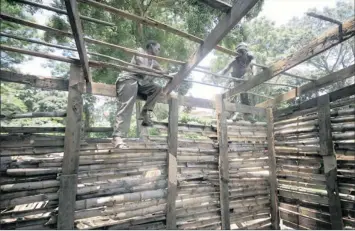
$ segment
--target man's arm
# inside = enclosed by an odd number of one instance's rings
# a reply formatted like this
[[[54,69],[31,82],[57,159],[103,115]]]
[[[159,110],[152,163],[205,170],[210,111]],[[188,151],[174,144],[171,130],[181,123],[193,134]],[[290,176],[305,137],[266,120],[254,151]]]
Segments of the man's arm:
[[[136,64],[136,65],[141,66],[146,66],[144,63],[144,57],[142,57],[137,55],[136,54],[133,58],[131,62],[133,62],[133,60],[134,58],[134,60]],[[144,53],[144,50],[142,48],[138,48],[137,51],[141,53]]]
[[[164,70],[156,60],[152,60],[152,62],[150,66],[147,66],[144,62],[144,57],[143,57],[136,55],[134,57],[136,65],[143,66],[157,70],[161,71],[164,74],[168,74],[169,72]],[[140,53],[144,53],[144,50],[142,48],[138,48],[138,50]]]
[[[158,70],[165,74],[168,74],[169,72],[164,70],[156,60],[152,60],[152,64],[151,68],[157,70]]]
[[[233,61],[228,64],[222,71],[218,72],[220,75],[224,75],[232,68],[233,64],[235,61],[234,59]]]

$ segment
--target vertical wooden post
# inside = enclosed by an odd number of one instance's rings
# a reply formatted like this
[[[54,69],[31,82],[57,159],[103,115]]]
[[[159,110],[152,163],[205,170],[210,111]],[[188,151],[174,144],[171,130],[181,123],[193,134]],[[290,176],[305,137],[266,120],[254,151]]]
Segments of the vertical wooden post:
[[[176,208],[177,186],[177,153],[178,131],[178,99],[172,96],[169,100],[169,108],[168,131],[168,187],[167,206],[166,225],[166,229],[172,230],[176,230]]]
[[[330,113],[330,103],[329,94],[326,94],[317,98],[318,108],[318,115],[320,143],[320,152],[323,157],[324,171],[326,179],[326,185],[328,197],[329,204],[330,218],[332,226],[332,229],[336,229],[339,230],[343,229],[343,224],[341,204],[340,200],[338,187],[337,182],[337,163],[334,149],[333,144],[332,137]]]
[[[67,111],[64,148],[64,154],[62,166],[62,173],[60,177],[59,204],[58,218],[57,229],[63,230],[74,229],[74,215],[76,199],[77,181],[77,177],[79,161],[80,141],[81,124],[83,105],[82,95],[84,87],[84,80],[79,66],[72,64],[70,70],[69,89]]]
[[[142,136],[141,131],[141,123],[139,119],[140,118],[141,108],[141,102],[137,100],[135,104],[136,108],[136,137],[138,138]]]
[[[267,137],[268,147],[269,169],[269,182],[270,186],[271,208],[271,221],[273,229],[278,230],[280,229],[280,223],[279,210],[278,201],[277,186],[276,163],[275,150],[274,131],[274,121],[272,108],[268,108],[266,109],[267,115]]]
[[[222,230],[230,230],[230,222],[229,199],[229,190],[228,186],[229,178],[229,173],[228,150],[228,141],[227,126],[227,122],[224,103],[222,95],[218,94],[216,97],[216,102],[217,128],[217,132],[219,148],[219,172],[220,194],[220,206],[221,210]]]

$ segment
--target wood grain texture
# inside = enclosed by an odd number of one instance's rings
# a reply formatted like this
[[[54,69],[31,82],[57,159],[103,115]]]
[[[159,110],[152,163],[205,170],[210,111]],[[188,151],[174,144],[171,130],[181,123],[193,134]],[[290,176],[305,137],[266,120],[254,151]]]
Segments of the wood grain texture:
[[[317,102],[318,98],[314,98],[300,104],[300,105],[290,107],[283,109],[277,110],[274,112],[274,116],[277,117],[285,116],[291,114],[299,114],[298,110],[299,111],[305,111],[305,113],[300,113],[302,114],[309,113],[313,111],[315,111],[311,109],[317,107]],[[327,95],[329,95],[330,102],[333,102],[340,99],[346,98],[355,94],[355,84],[353,84],[335,91],[331,92]]]
[[[269,170],[270,195],[271,201],[271,222],[274,230],[279,230],[280,228],[279,206],[278,203],[277,182],[276,167],[275,147],[274,132],[274,126],[273,113],[272,108],[268,108],[266,109],[267,113],[267,140],[268,144]]]
[[[84,88],[84,80],[80,70],[80,67],[76,65],[71,65],[70,71],[69,88],[67,111],[67,118],[64,145],[64,154],[62,166],[62,174],[60,180],[60,185],[58,221],[57,225],[58,229],[74,229],[74,216],[77,186],[77,175],[79,167],[80,140],[81,126],[81,122],[83,107],[83,102],[82,95]]]
[[[331,128],[330,109],[330,98],[329,94],[325,94],[327,95],[320,96],[317,101],[318,107],[319,132],[320,146],[320,153],[323,157],[324,168],[324,172],[326,180],[326,185],[328,198],[330,218],[332,226],[332,229],[342,230],[344,226],[343,224],[341,203],[340,201],[338,185],[337,178],[337,163],[333,145]]]
[[[229,200],[229,190],[228,186],[229,178],[229,170],[228,147],[228,140],[227,125],[227,121],[225,113],[225,108],[223,99],[221,94],[216,95],[216,103],[217,125],[218,144],[219,150],[219,172],[220,194],[220,206],[221,210],[222,230],[230,230],[230,223]]]
[[[204,41],[200,38],[196,36],[189,34],[185,32],[153,19],[148,17],[143,17],[136,15],[130,13],[113,7],[102,3],[97,1],[89,0],[78,0],[81,2],[97,8],[100,8],[111,13],[116,15],[139,23],[142,24],[160,29],[174,34],[187,39],[194,42],[202,44]],[[217,45],[215,48],[217,50],[230,55],[237,55],[234,51]]]
[[[12,82],[30,85],[31,87],[41,88],[45,90],[53,90],[68,91],[69,81],[64,79],[38,76],[34,75],[22,74],[9,71],[0,70],[0,81]],[[92,94],[112,97],[116,97],[116,86],[108,84],[91,82],[93,83],[85,85],[83,92]],[[179,96],[178,101],[180,106],[187,106],[211,109],[215,109],[215,102],[211,100],[206,99],[189,97],[185,96]],[[265,115],[265,109],[251,106],[231,103],[225,102],[225,107],[226,111],[232,112],[237,111],[237,112],[258,114],[261,115]],[[162,96],[158,99],[158,103],[162,103],[167,104],[169,100]],[[144,100],[143,98],[138,96],[138,99]]]
[[[177,229],[176,222],[176,208],[177,186],[177,156],[178,134],[178,102],[177,98],[173,97],[169,99],[169,111],[168,134],[168,188],[167,203],[166,226],[167,229],[175,230]]]
[[[317,90],[323,87],[350,77],[354,76],[355,72],[355,66],[353,63],[353,65],[338,71],[332,73],[314,81],[303,85],[303,86],[298,87],[287,92],[277,96],[273,99],[268,100],[263,102],[256,105],[256,107],[260,107],[265,108],[271,106],[273,107],[282,102],[294,99],[294,98],[298,97],[302,94],[304,94],[308,92]]]

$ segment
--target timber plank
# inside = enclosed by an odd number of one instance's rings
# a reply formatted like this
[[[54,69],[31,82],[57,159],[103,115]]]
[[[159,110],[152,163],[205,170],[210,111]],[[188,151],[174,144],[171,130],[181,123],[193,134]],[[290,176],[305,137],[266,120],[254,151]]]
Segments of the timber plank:
[[[177,229],[176,222],[176,208],[177,186],[177,157],[178,135],[178,102],[177,98],[171,98],[169,101],[169,112],[168,135],[168,192],[167,201],[166,228],[174,230]]]
[[[81,122],[83,107],[83,101],[82,97],[84,82],[84,80],[79,67],[75,65],[72,65],[70,71],[69,89],[67,111],[67,120],[65,133],[64,150],[64,154],[62,166],[62,174],[60,180],[59,206],[58,217],[58,221],[57,225],[58,229],[74,229],[74,217],[77,186],[77,175],[79,167],[80,140],[81,126]]]
[[[272,108],[268,108],[267,111],[267,122],[268,120],[267,131],[268,151],[269,159],[268,157],[269,163],[269,169],[270,173],[269,180],[270,184],[271,210],[271,221],[273,228],[273,229],[278,230],[280,229],[280,223],[278,203],[277,185],[276,164],[275,149],[274,130],[273,113]]]
[[[302,94],[304,94],[310,91],[313,91],[323,87],[330,84],[343,80],[352,76],[355,74],[355,66],[354,64],[337,72],[334,72],[321,78],[314,81],[301,86],[291,90],[283,94],[277,96],[273,99],[270,99],[261,103],[257,104],[256,107],[260,107],[265,108],[269,106],[275,106],[281,102],[290,100],[300,96]]]
[[[318,105],[319,134],[320,138],[320,150],[322,157],[323,155],[324,170],[326,181],[330,215],[331,219],[332,229],[336,229],[340,230],[344,228],[342,217],[342,211],[339,194],[339,191],[337,183],[337,162],[335,154],[333,145],[331,129],[330,110],[330,94],[325,94],[327,95],[320,96],[317,101]]]
[[[220,205],[221,209],[222,229],[226,230],[230,230],[230,223],[229,200],[229,190],[228,186],[229,176],[229,171],[228,148],[228,142],[227,125],[224,102],[222,96],[223,95],[216,95],[216,103],[217,125],[217,129],[219,149],[219,172],[220,194]]]
[[[68,91],[69,82],[67,80],[59,78],[45,77],[33,75],[23,74],[12,72],[10,71],[0,70],[0,81],[12,82],[29,85],[33,87],[40,88],[47,90],[53,90]],[[116,97],[116,86],[108,84],[92,82],[89,86],[89,84],[85,84],[83,92],[86,93],[111,97]],[[178,96],[179,105],[184,106],[189,106],[210,109],[215,109],[215,102],[211,100],[206,99],[189,97],[185,96]],[[225,102],[226,110],[232,112],[236,111],[244,113],[251,113],[255,114],[264,115],[265,113],[265,109],[244,105]],[[158,99],[158,103],[168,103],[167,98],[162,96]],[[139,99],[144,100],[142,97],[138,96]]]

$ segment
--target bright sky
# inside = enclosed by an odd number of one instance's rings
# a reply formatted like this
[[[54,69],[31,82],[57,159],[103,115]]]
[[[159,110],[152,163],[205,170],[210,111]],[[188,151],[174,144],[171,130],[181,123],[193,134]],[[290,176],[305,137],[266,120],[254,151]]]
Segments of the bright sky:
[[[334,7],[337,0],[266,0],[262,11],[259,17],[264,16],[271,20],[275,21],[276,25],[281,25],[285,23],[295,16],[299,17],[308,11],[309,8],[315,8],[321,9],[325,7]],[[40,58],[35,58],[27,63],[22,65],[21,70],[22,72],[30,74],[34,74],[46,76],[50,76],[50,70],[42,67],[44,60]],[[203,85],[199,84],[193,84],[192,90],[191,88],[189,92],[193,97],[205,98],[209,99],[213,98],[215,94],[225,91],[225,89],[217,88]],[[49,15],[48,11],[43,10],[43,14],[36,14],[35,17],[38,23],[45,24],[46,19]],[[213,54],[210,54],[198,65],[203,66],[209,66]],[[204,75],[197,72],[193,72],[192,75],[195,81],[199,81],[201,82]],[[49,5],[50,0],[45,0],[42,2],[46,5]]]

